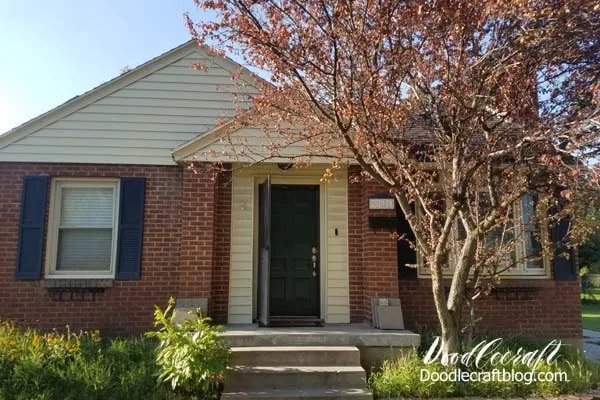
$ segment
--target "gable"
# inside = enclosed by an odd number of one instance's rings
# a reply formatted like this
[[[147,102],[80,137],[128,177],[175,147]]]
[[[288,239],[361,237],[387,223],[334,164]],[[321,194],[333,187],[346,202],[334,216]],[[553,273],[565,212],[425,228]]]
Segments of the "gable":
[[[263,162],[272,163],[290,162],[290,160],[301,161],[313,163],[330,163],[333,159],[337,159],[347,151],[344,142],[325,136],[314,138],[313,147],[305,140],[301,140],[298,134],[302,132],[302,126],[298,125],[294,126],[279,124],[289,132],[295,133],[288,137],[259,122],[253,122],[252,114],[259,111],[252,110],[222,125],[175,148],[172,153],[175,160],[179,162],[192,161],[213,161],[251,163]],[[354,159],[347,153],[346,162],[355,163]],[[324,147],[328,149],[326,155],[322,155]]]
[[[239,72],[239,66],[227,59],[209,54],[193,42],[189,42],[33,120],[0,137],[0,161],[65,162],[90,163],[174,165],[171,155],[172,149],[214,128],[220,119],[229,119],[234,115],[241,99],[256,92],[248,75],[244,81],[248,84],[244,87],[231,78]],[[193,70],[191,66],[198,63],[206,67],[202,70]]]

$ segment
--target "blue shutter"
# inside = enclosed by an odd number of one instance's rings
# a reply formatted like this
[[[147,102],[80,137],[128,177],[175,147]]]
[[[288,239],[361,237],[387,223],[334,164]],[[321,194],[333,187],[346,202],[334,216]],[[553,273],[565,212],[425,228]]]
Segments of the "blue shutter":
[[[118,234],[117,268],[116,279],[121,280],[136,280],[140,279],[144,214],[145,188],[145,179],[141,177],[122,177],[120,185],[120,204]]]
[[[19,236],[18,245],[16,279],[20,280],[36,280],[41,278],[43,248],[45,221],[45,215],[47,200],[48,185],[49,177],[44,175],[42,176],[25,176],[23,180],[21,203],[21,210]]]
[[[560,281],[570,281],[577,280],[577,269],[575,263],[575,259],[573,250],[565,245],[570,226],[570,221],[566,218],[559,221],[552,229],[552,240],[554,247],[554,259],[553,263],[555,280]],[[568,256],[568,258],[564,256],[565,252]]]

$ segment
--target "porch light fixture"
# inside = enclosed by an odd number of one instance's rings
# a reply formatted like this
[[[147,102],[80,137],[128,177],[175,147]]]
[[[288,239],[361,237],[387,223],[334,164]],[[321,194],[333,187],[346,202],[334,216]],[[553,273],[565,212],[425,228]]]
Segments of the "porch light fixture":
[[[291,169],[293,167],[293,163],[278,163],[277,165],[279,169],[285,171]]]

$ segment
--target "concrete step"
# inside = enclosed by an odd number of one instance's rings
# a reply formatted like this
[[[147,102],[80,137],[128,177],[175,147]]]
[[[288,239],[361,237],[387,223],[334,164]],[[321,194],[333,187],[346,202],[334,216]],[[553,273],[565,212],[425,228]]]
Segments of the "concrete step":
[[[259,328],[255,325],[247,326],[228,326],[222,334],[230,347],[283,346],[347,346],[370,347],[418,347],[420,343],[420,335],[406,330],[398,331],[385,331],[361,325],[343,324],[333,324],[324,328],[305,328],[301,327],[291,328]]]
[[[234,366],[229,371],[228,377],[225,383],[225,391],[230,392],[267,391],[271,389],[311,388],[315,389],[324,388],[334,389],[364,387],[366,383],[366,374],[364,369],[359,366]]]
[[[372,400],[374,396],[368,391],[361,388],[339,389],[286,389],[265,391],[245,392],[226,392],[221,395],[221,400],[258,400],[263,399],[308,400],[312,399],[319,400],[338,400],[342,399],[365,400]]]
[[[287,366],[291,365],[298,366],[360,366],[360,352],[357,347],[351,346],[334,346],[330,347],[318,346],[279,346],[277,347],[236,347],[232,348],[232,360],[231,365],[238,366]]]

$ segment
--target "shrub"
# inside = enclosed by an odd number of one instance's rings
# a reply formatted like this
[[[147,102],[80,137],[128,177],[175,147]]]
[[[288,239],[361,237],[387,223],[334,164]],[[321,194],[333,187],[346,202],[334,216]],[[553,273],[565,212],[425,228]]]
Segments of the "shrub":
[[[369,379],[369,385],[377,398],[416,397],[448,397],[451,393],[452,388],[445,383],[435,382],[422,382],[420,378],[420,372],[424,365],[421,359],[415,350],[411,350],[406,354],[396,360],[390,361],[385,361],[381,371],[372,373]],[[446,369],[439,364],[429,366],[428,370],[431,372],[435,371],[439,372]]]
[[[230,352],[223,337],[218,334],[222,328],[218,326],[211,326],[209,318],[202,317],[198,308],[195,314],[195,318],[188,319],[180,323],[175,323],[174,299],[170,298],[167,308],[163,311],[157,306],[155,312],[155,326],[159,327],[159,331],[147,333],[147,336],[157,338],[159,343],[156,353],[156,360],[160,370],[159,381],[167,383],[175,390],[190,394],[201,394],[207,398],[211,396],[217,397],[227,368]]]
[[[457,367],[445,367],[439,363],[425,364],[419,351],[413,349],[396,360],[385,362],[381,370],[372,372],[368,382],[376,398],[382,399],[411,398],[432,398],[478,396],[486,397],[493,396],[503,397],[548,396],[579,392],[597,387],[600,383],[600,364],[585,361],[581,353],[573,349],[562,349],[560,358],[550,365],[543,363],[536,367],[535,372],[566,372],[569,382],[555,380],[547,382],[535,381],[531,383],[511,381],[505,382],[497,380],[466,382],[421,380],[421,371],[434,372],[450,372]],[[503,352],[511,349],[514,353],[521,346],[526,352],[543,348],[546,343],[541,344],[538,340],[519,338],[511,338],[503,342],[499,351]],[[515,371],[526,372],[530,370],[527,366],[520,364],[516,366],[506,365],[507,370],[514,369]],[[490,371],[496,367],[488,366],[478,370],[472,365],[470,371]],[[468,370],[465,366],[461,370]]]
[[[153,355],[156,345],[154,341],[138,338],[123,338],[101,339],[97,333],[73,332],[68,329],[64,332],[41,333],[33,329],[19,330],[13,323],[0,322],[0,399],[90,399],[133,400],[138,399],[163,400],[180,398],[163,385],[157,385],[156,378],[158,371]]]

